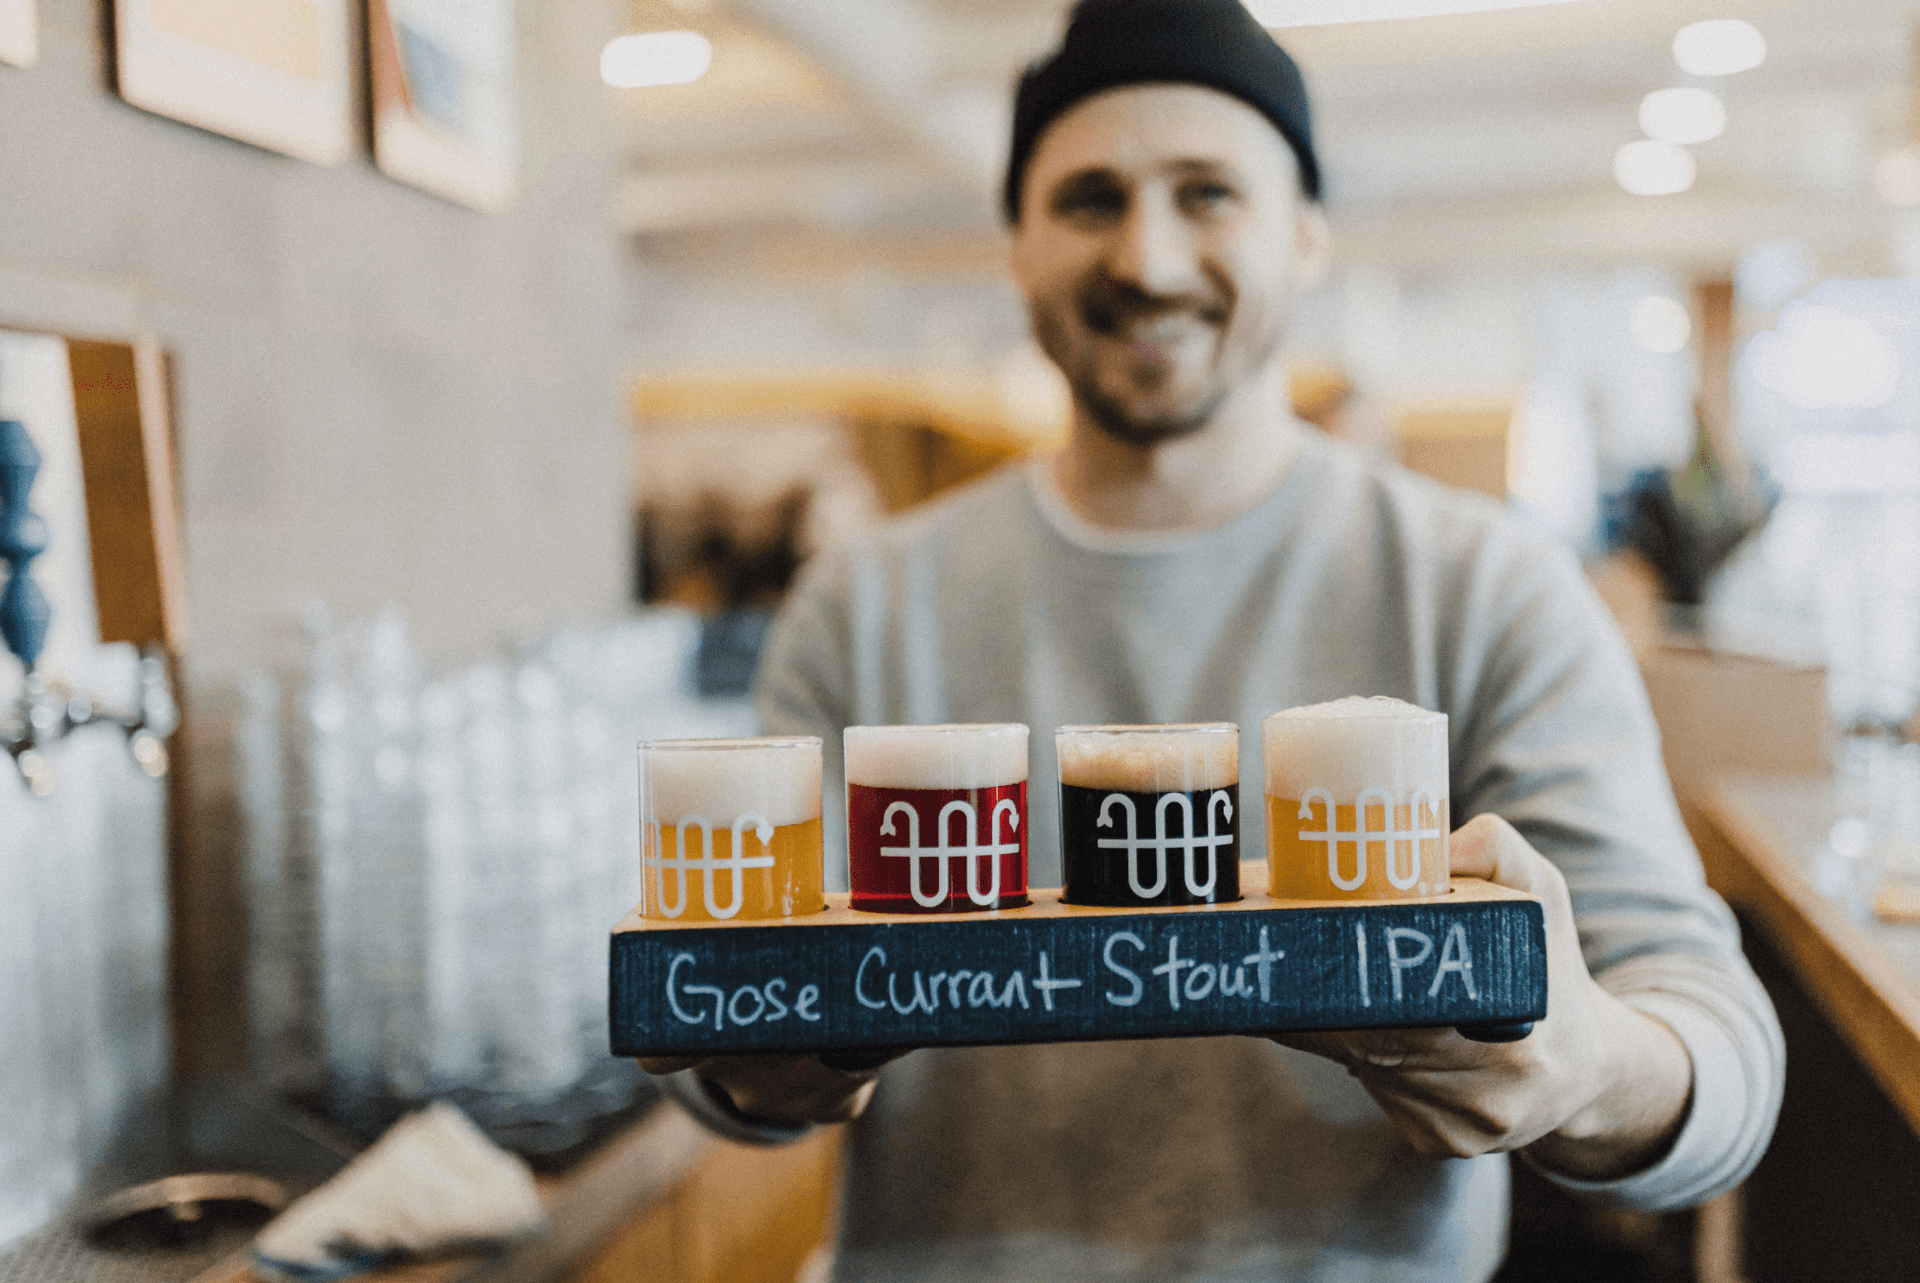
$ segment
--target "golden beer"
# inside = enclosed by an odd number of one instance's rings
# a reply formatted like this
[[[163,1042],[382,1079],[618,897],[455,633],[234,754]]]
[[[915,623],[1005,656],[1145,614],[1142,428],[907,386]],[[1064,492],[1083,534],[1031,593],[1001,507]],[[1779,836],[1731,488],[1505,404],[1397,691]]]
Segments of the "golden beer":
[[[1317,900],[1386,900],[1445,895],[1450,881],[1448,842],[1450,810],[1446,716],[1398,700],[1354,698],[1277,713],[1263,721],[1271,895],[1279,898]]]
[[[650,920],[695,923],[781,919],[818,912],[825,908],[821,813],[822,743],[816,736],[787,739],[649,741],[640,745],[642,916]]]
[[[1448,881],[1448,800],[1422,801],[1417,810],[1407,804],[1390,808],[1375,800],[1362,811],[1355,805],[1335,805],[1330,824],[1324,799],[1267,798],[1270,860],[1270,893],[1277,898],[1317,900],[1402,898],[1445,894]]]
[[[817,817],[798,823],[771,827],[771,840],[763,842],[756,825],[742,826],[737,844],[733,825],[715,829],[697,824],[643,824],[641,837],[643,878],[641,913],[647,918],[685,922],[775,919],[820,912],[824,907],[821,819]]]

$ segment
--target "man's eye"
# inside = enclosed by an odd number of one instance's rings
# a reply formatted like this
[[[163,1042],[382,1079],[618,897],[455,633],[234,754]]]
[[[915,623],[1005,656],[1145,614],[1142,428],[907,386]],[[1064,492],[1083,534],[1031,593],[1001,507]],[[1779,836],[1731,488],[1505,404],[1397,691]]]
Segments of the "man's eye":
[[[1127,203],[1127,194],[1113,183],[1070,183],[1058,192],[1053,203],[1054,212],[1069,218],[1113,218],[1124,214]]]
[[[1182,185],[1179,190],[1179,198],[1182,206],[1192,211],[1201,212],[1215,210],[1231,202],[1235,196],[1234,190],[1226,184],[1214,181],[1194,181]]]

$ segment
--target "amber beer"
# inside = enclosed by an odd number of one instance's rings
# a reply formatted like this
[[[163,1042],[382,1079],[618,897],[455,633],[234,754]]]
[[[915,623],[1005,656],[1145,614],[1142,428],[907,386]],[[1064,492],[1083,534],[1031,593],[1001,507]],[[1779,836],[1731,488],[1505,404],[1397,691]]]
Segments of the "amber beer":
[[[1275,897],[1316,900],[1389,900],[1444,895],[1449,884],[1449,788],[1446,716],[1395,699],[1352,698],[1277,713],[1263,722],[1271,892]]]
[[[903,913],[953,913],[1009,908],[1028,903],[1028,727],[1016,724],[847,728],[845,737],[851,906],[856,910]]]
[[[822,741],[817,737],[647,741],[639,746],[643,918],[692,922],[780,919],[818,912],[824,908],[821,820]]]
[[[1069,726],[1057,730],[1065,901],[1070,903],[1105,906],[1179,906],[1239,900],[1238,726],[1229,723],[1156,726]]]

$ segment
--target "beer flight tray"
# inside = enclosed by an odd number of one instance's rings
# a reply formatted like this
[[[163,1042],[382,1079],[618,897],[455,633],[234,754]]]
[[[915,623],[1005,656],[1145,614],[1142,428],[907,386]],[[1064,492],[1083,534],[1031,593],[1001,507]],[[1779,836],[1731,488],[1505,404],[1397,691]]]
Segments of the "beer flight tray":
[[[620,1056],[694,1056],[1248,1034],[1334,1029],[1455,1026],[1472,1039],[1501,1042],[1523,1037],[1547,1009],[1544,915],[1536,898],[1479,879],[1454,879],[1448,895],[1417,900],[1346,902],[1277,900],[1268,896],[1266,863],[1241,864],[1242,899],[1231,903],[1170,908],[1109,908],[1062,904],[1057,890],[1034,889],[1029,906],[949,915],[854,912],[840,894],[820,913],[792,919],[714,924],[625,918],[611,935],[611,1051]]]

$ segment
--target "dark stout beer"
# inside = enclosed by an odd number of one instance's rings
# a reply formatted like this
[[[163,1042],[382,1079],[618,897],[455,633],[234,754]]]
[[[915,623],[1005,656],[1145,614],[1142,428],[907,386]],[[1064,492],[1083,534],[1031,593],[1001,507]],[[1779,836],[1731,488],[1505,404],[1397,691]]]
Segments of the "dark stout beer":
[[[1069,903],[1108,906],[1181,906],[1239,900],[1239,849],[1238,728],[1230,723],[1156,727],[1063,727],[1058,733],[1064,898]]]

